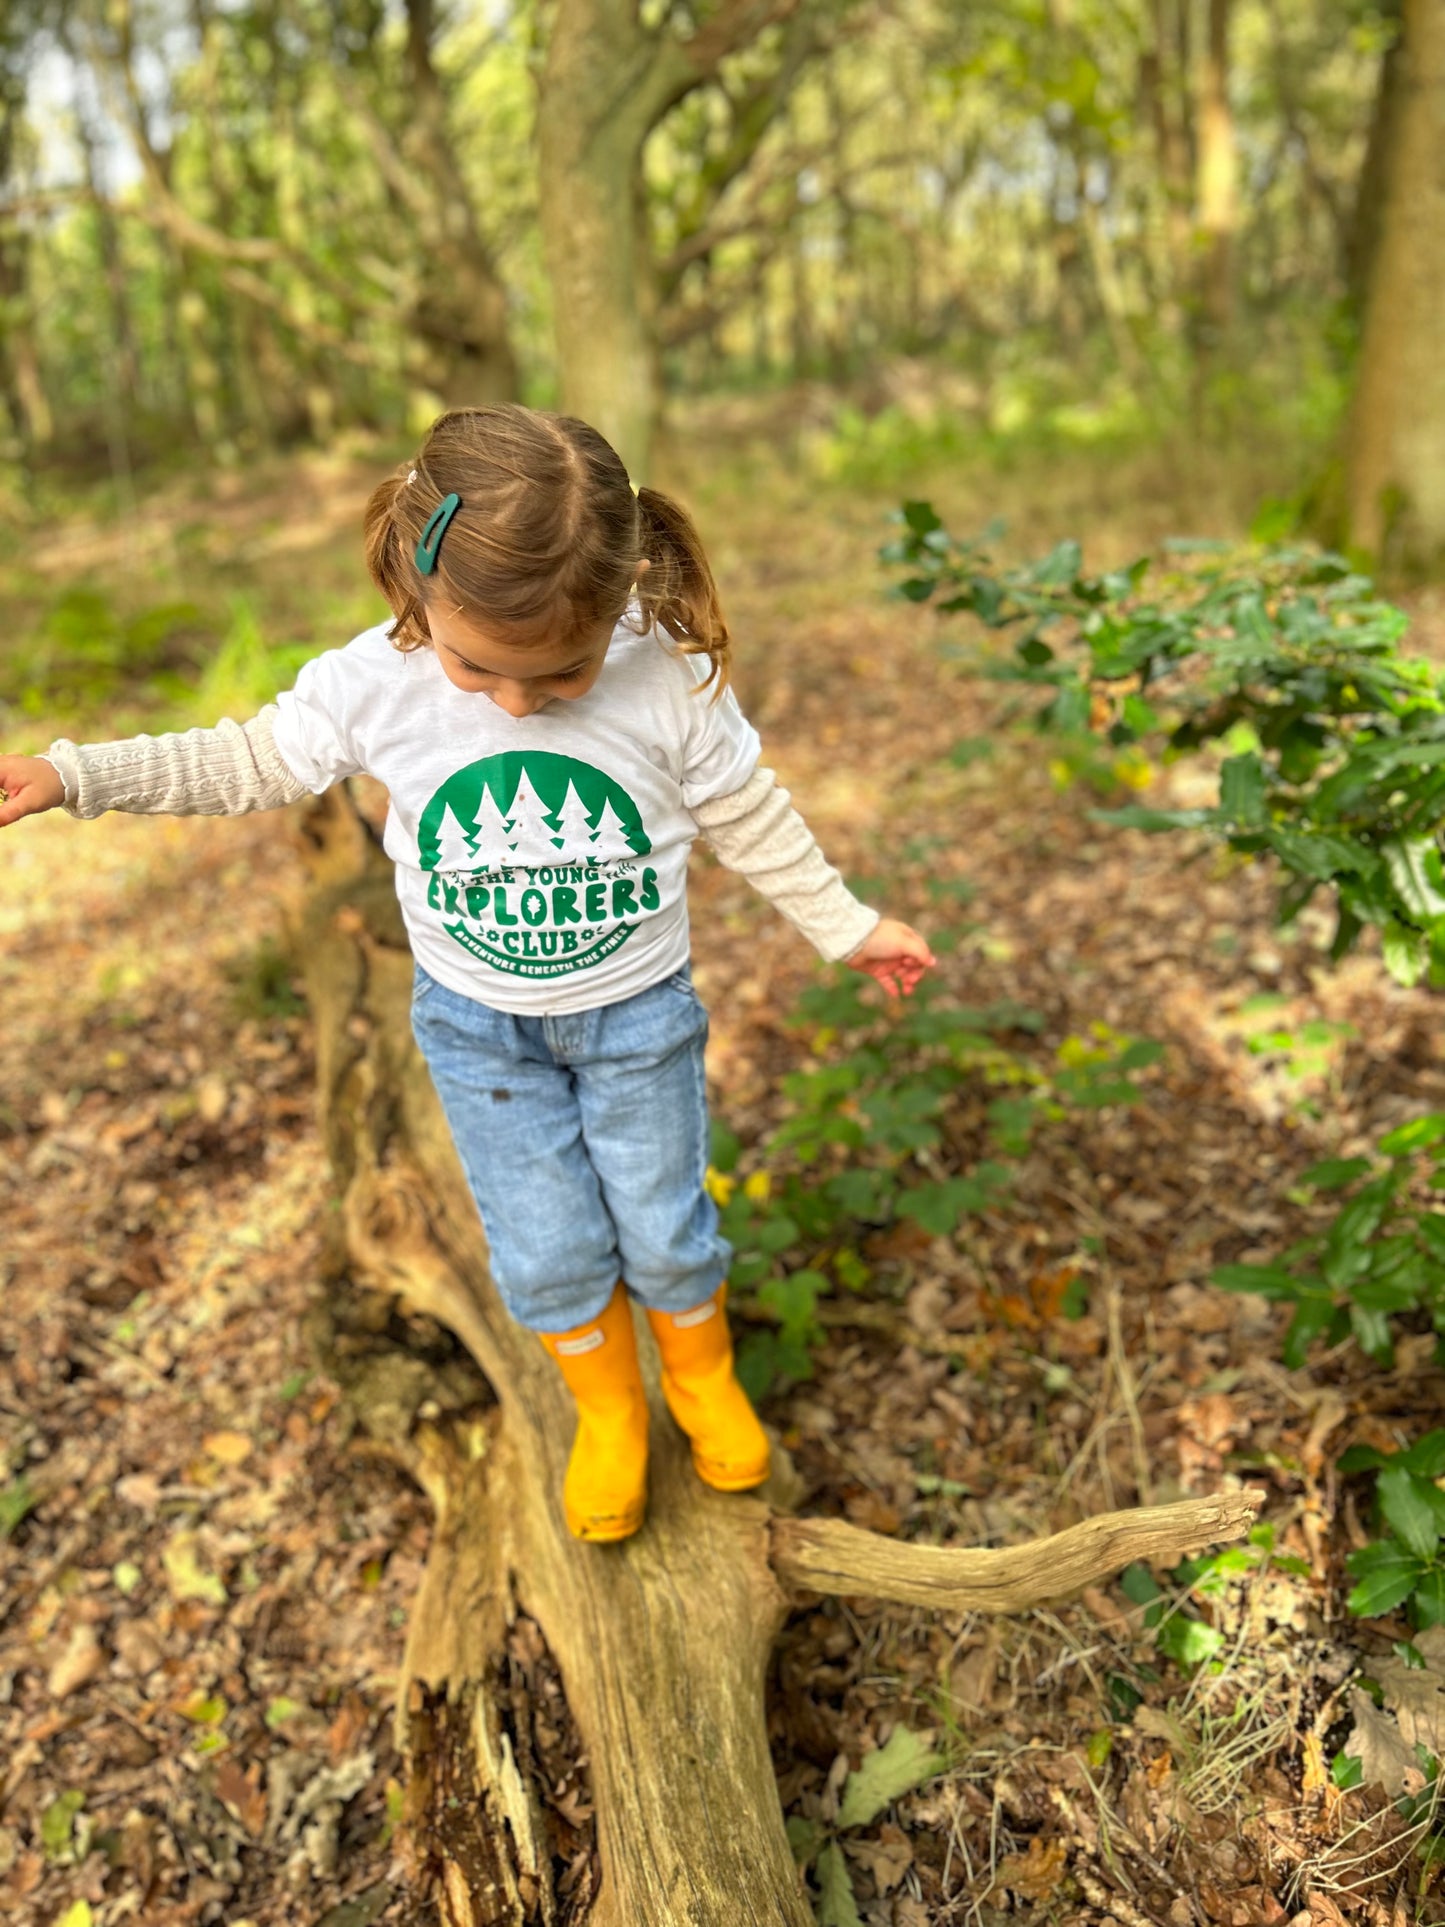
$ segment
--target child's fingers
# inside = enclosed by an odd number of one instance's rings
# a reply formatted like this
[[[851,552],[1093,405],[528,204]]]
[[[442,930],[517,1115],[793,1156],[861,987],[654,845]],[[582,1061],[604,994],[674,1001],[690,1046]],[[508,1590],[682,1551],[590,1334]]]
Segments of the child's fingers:
[[[36,811],[39,806],[24,789],[18,789],[6,795],[0,790],[0,827],[5,827]]]
[[[6,826],[30,814],[46,810],[50,805],[34,783],[21,779],[8,790],[0,778],[0,827]]]

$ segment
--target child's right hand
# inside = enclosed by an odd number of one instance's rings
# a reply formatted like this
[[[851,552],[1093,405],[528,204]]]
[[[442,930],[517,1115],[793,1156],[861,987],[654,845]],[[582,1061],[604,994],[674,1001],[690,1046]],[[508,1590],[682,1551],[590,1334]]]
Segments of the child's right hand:
[[[0,755],[0,829],[26,816],[60,806],[64,801],[64,784],[54,766],[45,758]]]

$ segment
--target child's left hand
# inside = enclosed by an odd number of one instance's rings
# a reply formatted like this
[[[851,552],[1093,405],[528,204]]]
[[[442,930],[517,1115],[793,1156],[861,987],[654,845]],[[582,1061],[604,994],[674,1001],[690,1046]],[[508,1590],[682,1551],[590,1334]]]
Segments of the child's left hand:
[[[914,929],[903,923],[885,918],[875,928],[863,945],[846,960],[848,965],[872,975],[891,996],[911,994],[927,969],[935,965],[936,959],[926,942]]]

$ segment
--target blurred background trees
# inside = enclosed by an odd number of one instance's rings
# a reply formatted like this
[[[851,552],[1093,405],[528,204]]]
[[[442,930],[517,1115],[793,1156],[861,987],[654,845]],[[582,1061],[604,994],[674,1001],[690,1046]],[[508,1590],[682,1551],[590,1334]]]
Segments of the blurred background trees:
[[[642,473],[668,397],[819,383],[860,422],[893,417],[989,434],[1047,417],[1094,436],[1167,427],[1205,438],[1271,430],[1299,445],[1299,504],[1366,552],[1428,570],[1445,550],[1445,373],[1431,342],[1445,289],[1445,22],[1438,0],[810,0],[513,0],[10,0],[0,38],[0,452],[14,473],[109,471],[122,491],[147,466],[197,456],[231,464],[268,449],[362,432],[404,440],[444,404],[514,396],[591,415]]]

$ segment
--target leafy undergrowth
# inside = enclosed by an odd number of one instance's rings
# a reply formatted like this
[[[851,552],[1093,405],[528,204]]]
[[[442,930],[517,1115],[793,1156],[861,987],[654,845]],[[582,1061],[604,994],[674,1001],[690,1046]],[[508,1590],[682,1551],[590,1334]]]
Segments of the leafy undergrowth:
[[[1229,858],[1185,867],[1160,843],[1091,826],[1037,751],[933,654],[910,612],[874,600],[868,532],[798,510],[787,550],[739,505],[726,557],[744,701],[831,853],[898,913],[946,936],[934,1006],[1033,1013],[1006,1045],[1043,1077],[1068,1067],[1068,1039],[1153,1039],[1131,1104],[1066,1105],[1010,1157],[1009,1189],[940,1234],[928,1206],[857,1223],[843,1272],[830,1233],[801,1377],[778,1371],[764,1405],[805,1480],[805,1507],[919,1540],[1004,1545],[1103,1509],[1246,1482],[1266,1489],[1266,1535],[1207,1567],[1124,1575],[1068,1603],[1002,1622],[836,1600],[797,1613],[782,1634],[768,1708],[782,1797],[824,1921],[902,1927],[996,1923],[1399,1923],[1436,1919],[1430,1788],[1416,1761],[1395,1761],[1400,1793],[1343,1787],[1334,1761],[1390,1744],[1364,1707],[1431,1718],[1434,1648],[1405,1664],[1406,1622],[1350,1616],[1348,1556],[1377,1538],[1364,1480],[1335,1470],[1351,1447],[1391,1454],[1431,1429],[1441,1404],[1432,1333],[1403,1331],[1387,1364],[1342,1345],[1307,1376],[1277,1362],[1288,1308],[1214,1289],[1213,1267],[1269,1262],[1319,1226],[1320,1204],[1293,1186],[1310,1163],[1369,1155],[1387,1131],[1445,1102],[1445,1062],[1428,993],[1393,986],[1370,955],[1326,970],[1324,919],[1279,939],[1268,879]],[[438,1374],[409,1367],[391,1338],[428,1350],[453,1409],[480,1408],[486,1391],[435,1331],[395,1331],[386,1305],[362,1301],[344,1331],[319,1326],[328,1183],[311,1121],[309,1034],[274,943],[300,877],[280,820],[74,823],[49,817],[2,840],[0,1110],[5,1338],[1,1364],[0,1856],[21,1921],[360,1925],[404,1918],[396,1830],[404,1798],[388,1733],[405,1616],[426,1553],[430,1514],[386,1448],[424,1421]],[[697,982],[714,1015],[712,1069],[742,1197],[800,1102],[785,1079],[842,1054],[823,1011],[791,1020],[814,976],[805,948],[733,877],[701,864],[695,886]],[[521,1623],[509,1691],[558,1795],[548,1822],[573,1894],[590,1891],[588,1812],[544,1648]],[[991,1156],[998,1088],[972,1075],[950,1087],[943,1143],[908,1181],[948,1185]],[[753,1287],[737,1303],[743,1334],[775,1339],[780,1311]]]

